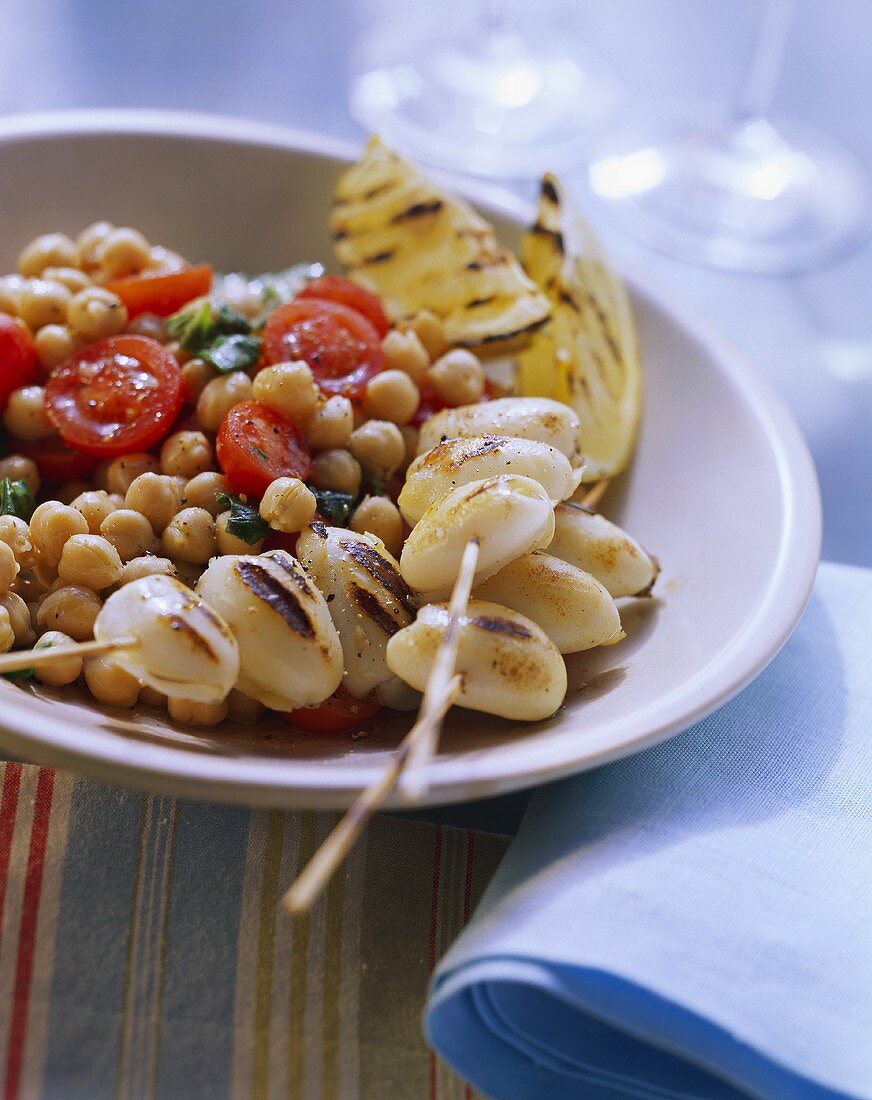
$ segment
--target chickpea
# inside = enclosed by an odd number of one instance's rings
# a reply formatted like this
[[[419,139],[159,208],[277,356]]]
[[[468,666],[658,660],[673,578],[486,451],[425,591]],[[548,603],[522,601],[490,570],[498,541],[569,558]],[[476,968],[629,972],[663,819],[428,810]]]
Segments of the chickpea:
[[[143,685],[140,690],[138,702],[145,706],[155,709],[163,710],[167,708],[167,696],[148,685]]]
[[[192,479],[197,475],[209,470],[213,461],[212,448],[207,438],[202,432],[192,431],[180,431],[168,436],[161,447],[160,456],[161,469],[164,474]]]
[[[86,272],[92,272],[99,266],[98,253],[106,237],[113,228],[112,224],[106,221],[99,221],[89,226],[81,232],[76,242],[77,254],[77,266]]]
[[[215,369],[201,359],[196,357],[190,359],[181,368],[181,374],[183,394],[185,400],[188,404],[196,406],[202,393],[208,384],[219,376]]]
[[[38,506],[31,517],[30,526],[30,533],[33,544],[40,556],[40,560],[52,567],[58,566],[66,540],[76,534],[87,534],[89,529],[87,520],[78,510],[57,501],[48,501]]]
[[[272,481],[264,494],[260,504],[260,515],[273,529],[290,533],[299,532],[314,519],[317,508],[316,497],[299,478],[289,477],[282,477]]]
[[[146,554],[156,554],[159,548],[159,543],[147,518],[139,512],[131,509],[123,508],[114,511],[105,517],[100,526],[100,533],[115,549],[121,561],[125,563]]]
[[[315,487],[352,494],[355,498],[359,492],[362,478],[360,463],[346,450],[339,448],[323,451],[314,458],[310,480]]]
[[[122,561],[115,547],[105,538],[100,535],[85,534],[72,536],[65,544],[58,567],[58,577],[63,584],[76,584],[98,591],[117,583],[122,576]]]
[[[34,346],[39,364],[44,373],[48,373],[72,355],[78,346],[78,342],[68,325],[64,324],[47,324],[40,328],[34,336]]]
[[[21,570],[31,570],[36,563],[37,553],[33,543],[30,526],[24,521],[17,517],[3,514],[0,518],[0,541],[8,546],[12,551]]]
[[[241,371],[234,371],[229,374],[217,377],[208,382],[199,397],[196,408],[198,420],[205,430],[213,432],[217,431],[230,409],[237,404],[251,399],[253,391],[252,381],[248,375]]]
[[[96,535],[100,533],[102,522],[118,507],[108,493],[101,490],[87,490],[74,498],[71,502],[71,506],[82,513],[88,523],[90,535]]]
[[[408,327],[417,335],[431,361],[447,350],[448,344],[443,323],[441,319],[429,310],[423,310],[413,318]]]
[[[17,316],[17,311],[18,295],[24,280],[16,275],[9,275],[0,278],[0,312],[8,314],[12,316]]]
[[[76,267],[68,266],[46,267],[41,273],[42,278],[63,284],[74,294],[92,285],[89,276]]]
[[[228,480],[224,475],[215,471],[206,471],[195,476],[188,481],[183,496],[183,502],[188,506],[204,509],[215,518],[224,510],[224,506],[218,503],[217,498],[219,493],[231,493],[231,488]]]
[[[333,395],[318,407],[306,423],[304,429],[308,441],[311,447],[317,450],[322,450],[346,446],[353,430],[354,420],[352,405],[348,398],[340,395]]]
[[[368,416],[377,419],[390,421],[398,425],[404,425],[412,419],[420,403],[420,393],[414,381],[405,373],[399,370],[386,370],[374,376],[367,385],[364,397],[364,409]]]
[[[164,346],[165,350],[175,358],[180,365],[184,365],[193,358],[193,353],[182,347],[178,341],[168,341]]]
[[[149,522],[155,534],[160,534],[180,509],[182,493],[178,483],[170,476],[147,472],[137,476],[128,489],[125,498],[125,507],[140,512]]]
[[[42,386],[32,385],[15,390],[10,394],[3,419],[9,431],[25,440],[38,440],[52,434],[54,430],[47,417],[45,409],[45,392]]]
[[[7,478],[13,481],[24,481],[34,496],[39,492],[41,481],[38,468],[33,460],[20,455],[14,454],[0,460],[0,479]]]
[[[444,402],[452,406],[472,404],[480,400],[484,392],[485,376],[480,362],[474,354],[466,349],[459,348],[448,352],[433,363],[428,372],[428,379]]]
[[[212,726],[220,724],[228,714],[228,704],[226,700],[216,703],[207,703],[175,698],[169,698],[168,703],[169,716],[176,722],[183,724],[197,726]]]
[[[58,687],[67,685],[74,682],[81,675],[83,664],[83,659],[75,654],[60,660],[56,660],[52,664],[35,668],[35,675],[38,680],[45,684]],[[36,646],[37,649],[66,646],[74,644],[74,639],[68,635],[56,630],[49,630],[41,636]]]
[[[229,720],[237,724],[248,726],[255,725],[263,714],[265,710],[264,706],[256,700],[233,688],[227,699]]]
[[[13,592],[6,592],[0,599],[0,605],[7,611],[15,639],[14,645],[22,648],[30,646],[34,642],[36,634],[31,621],[30,611],[26,602],[21,596]]]
[[[192,589],[196,588],[198,582],[204,571],[204,565],[190,562],[179,561],[174,564],[177,572],[177,579],[183,584]],[[247,552],[251,552],[250,548]]]
[[[165,554],[172,559],[184,562],[203,565],[216,553],[216,540],[215,523],[210,513],[204,509],[192,507],[182,509],[170,522],[162,534],[162,547]]]
[[[263,545],[263,539],[251,544],[246,542],[228,531],[228,526],[231,516],[231,510],[226,510],[217,516],[215,523],[217,548],[219,553],[223,555],[231,554],[235,555],[260,553]]]
[[[66,235],[59,233],[49,233],[40,236],[29,243],[19,255],[17,264],[19,273],[26,278],[40,276],[47,267],[71,267],[75,264],[77,252],[74,242]]]
[[[116,278],[138,273],[151,263],[151,251],[149,243],[139,231],[128,227],[122,227],[108,231],[97,250],[96,257],[102,272],[109,278]]]
[[[20,569],[14,553],[11,547],[4,542],[0,542],[0,592],[5,592],[9,590],[15,582]]]
[[[403,546],[403,527],[402,518],[395,504],[388,497],[374,496],[367,496],[356,509],[350,519],[349,526],[351,530],[361,534],[369,533],[381,539],[390,553],[398,558]]]
[[[182,256],[177,253],[162,246],[153,246],[150,250],[149,269],[155,269],[167,273],[177,272],[188,266]]]
[[[40,628],[61,630],[77,641],[83,641],[92,637],[94,622],[102,606],[102,602],[99,596],[89,588],[78,585],[62,585],[46,595],[40,602],[37,614],[37,621]]]
[[[349,448],[365,470],[377,477],[387,480],[400,467],[405,455],[405,442],[399,428],[394,424],[386,421],[370,420],[351,434]]]
[[[120,585],[127,584],[146,576],[163,575],[178,578],[178,572],[176,567],[169,559],[148,554],[132,559],[124,565]]]
[[[11,590],[23,598],[29,605],[34,603],[44,593],[44,589],[34,574],[32,570],[19,572],[19,573]]]
[[[83,669],[85,681],[94,699],[106,705],[126,709],[132,708],[139,699],[140,683],[137,678],[117,664],[111,656],[86,658]]]
[[[65,482],[60,488],[55,491],[54,498],[61,503],[67,505],[72,505],[72,501],[85,492],[89,491],[89,484],[82,480]]]
[[[73,298],[67,287],[60,283],[41,279],[34,279],[24,283],[17,296],[17,315],[34,331],[48,324],[62,324],[66,322],[69,306]]]
[[[81,336],[91,340],[116,335],[127,329],[128,313],[125,305],[117,295],[102,287],[90,287],[78,293],[71,298],[66,313],[66,319],[73,330]]]
[[[258,373],[253,382],[253,395],[256,400],[263,402],[297,424],[303,424],[315,411],[319,402],[319,390],[315,383],[311,369],[306,362],[297,361],[277,364],[266,368]]]
[[[106,487],[110,492],[125,495],[135,480],[144,473],[158,473],[160,468],[158,462],[150,455],[144,452],[138,452],[119,457],[110,463],[106,471]]]
[[[132,334],[147,337],[163,343],[167,340],[166,325],[164,319],[152,313],[143,313],[129,322],[127,331]]]
[[[0,653],[5,653],[12,649],[15,642],[15,636],[9,614],[5,607],[0,606]]]
[[[407,467],[417,455],[418,439],[418,429],[410,425],[404,425],[401,429],[405,445],[405,454],[401,468]]]
[[[32,574],[37,584],[40,586],[44,593],[54,590],[58,585],[58,579],[57,564],[50,564],[41,556],[37,556],[35,564],[32,570]]]
[[[402,371],[419,387],[424,383],[430,358],[417,333],[413,331],[402,331],[394,329],[388,332],[382,341],[381,346],[387,369]]]

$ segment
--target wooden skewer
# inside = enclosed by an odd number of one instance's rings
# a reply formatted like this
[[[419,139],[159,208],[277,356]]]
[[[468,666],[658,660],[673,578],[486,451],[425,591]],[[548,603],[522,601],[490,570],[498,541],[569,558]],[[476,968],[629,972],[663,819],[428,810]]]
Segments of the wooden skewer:
[[[29,650],[12,652],[0,655],[0,674],[47,666],[70,657],[94,657],[120,649],[129,648],[138,644],[136,638],[121,638],[108,641],[91,641],[59,646],[46,645]]]
[[[473,539],[467,544],[452,594],[449,612],[449,621],[430,673],[416,722],[401,742],[382,774],[361,793],[282,898],[282,906],[287,913],[296,915],[308,910],[358,839],[370,818],[379,807],[398,781],[406,768],[416,760],[418,768],[432,755],[442,720],[462,688],[462,676],[454,673],[459,635],[459,621],[466,609],[478,558],[478,541]]]
[[[593,485],[590,489],[582,498],[580,503],[583,507],[595,510],[598,506],[606,492],[609,486],[611,479],[606,478],[601,480]]]
[[[445,632],[430,673],[421,706],[422,714],[426,715],[429,709],[438,706],[454,673],[460,636],[461,619],[467,608],[479,555],[478,539],[471,539],[465,548],[449,607],[449,617]],[[410,801],[420,798],[426,789],[425,766],[434,754],[440,726],[438,722],[429,724],[424,734],[416,739],[411,748],[407,764],[400,778],[400,787],[405,797]]]

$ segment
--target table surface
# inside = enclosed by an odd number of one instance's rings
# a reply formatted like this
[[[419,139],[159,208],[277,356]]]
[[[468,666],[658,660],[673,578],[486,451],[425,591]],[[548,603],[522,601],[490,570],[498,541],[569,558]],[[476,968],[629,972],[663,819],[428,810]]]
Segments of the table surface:
[[[294,0],[252,0],[247,4],[208,0],[5,0],[0,7],[0,113],[79,107],[157,107],[210,111],[265,120],[358,140],[363,133],[347,112],[349,58],[362,30],[378,15],[389,15],[397,0],[328,0],[323,5]],[[796,278],[763,278],[732,275],[695,267],[650,251],[613,231],[596,208],[590,210],[614,255],[710,317],[743,348],[781,392],[807,436],[819,470],[825,510],[824,558],[872,566],[872,295],[872,246],[866,244],[827,268]],[[657,0],[626,0],[618,9],[607,0],[588,0],[582,4],[539,3],[543,15],[564,21],[569,34],[605,59],[624,86],[630,104],[697,99],[728,105],[741,89],[759,23],[761,0]],[[869,59],[872,7],[867,0],[799,0],[772,112],[791,116],[836,135],[872,171],[872,131],[867,124],[872,74]],[[525,800],[521,797],[446,812],[445,820],[511,829]]]

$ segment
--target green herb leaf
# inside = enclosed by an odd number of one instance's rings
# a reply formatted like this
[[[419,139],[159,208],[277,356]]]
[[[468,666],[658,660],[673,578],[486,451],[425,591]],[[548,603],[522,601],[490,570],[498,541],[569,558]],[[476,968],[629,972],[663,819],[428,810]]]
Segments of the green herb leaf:
[[[383,480],[370,473],[366,473],[364,477],[363,487],[365,495],[376,496],[387,496],[388,492],[387,483]]]
[[[26,669],[7,672],[2,674],[3,678],[12,681],[26,681],[32,679],[35,675],[35,668],[31,667]]]
[[[167,330],[170,336],[177,341],[187,350],[199,353],[213,345],[219,337],[240,334],[246,335],[251,332],[251,325],[248,320],[225,304],[216,306],[210,298],[203,298],[187,305],[167,320]]]
[[[35,509],[34,497],[25,481],[3,478],[0,482],[0,515],[14,515],[28,523]]]
[[[319,512],[333,524],[337,526],[346,526],[355,501],[355,497],[347,493],[309,486],[316,499]]]
[[[259,338],[248,335],[235,334],[220,337],[209,347],[200,350],[200,357],[221,373],[229,373],[235,371],[246,371],[255,365],[260,357],[261,343]]]
[[[224,493],[219,493],[216,497],[218,504],[225,508],[230,508],[231,514],[227,527],[228,533],[238,538],[249,545],[253,545],[264,539],[269,533],[270,529],[268,524],[261,518],[257,509],[248,504],[244,503],[237,497]]]

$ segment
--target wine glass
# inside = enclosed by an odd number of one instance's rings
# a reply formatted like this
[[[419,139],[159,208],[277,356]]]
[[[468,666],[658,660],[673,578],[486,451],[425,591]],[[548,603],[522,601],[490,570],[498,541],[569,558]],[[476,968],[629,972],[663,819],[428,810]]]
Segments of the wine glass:
[[[617,85],[600,60],[584,55],[557,7],[521,4],[519,0],[445,0],[444,4],[397,11],[373,29],[359,45],[353,63],[350,110],[359,122],[414,158],[454,170],[482,175],[526,178],[567,167],[579,168],[590,133],[614,110],[619,97]]]
[[[587,172],[590,189],[603,200],[621,227],[650,246],[681,258],[728,270],[769,274],[812,269],[868,234],[870,208],[867,176],[852,156],[833,139],[790,120],[774,121],[768,111],[781,66],[796,0],[766,0],[759,38],[746,87],[731,116],[699,108],[624,125],[603,138],[592,152]]]

